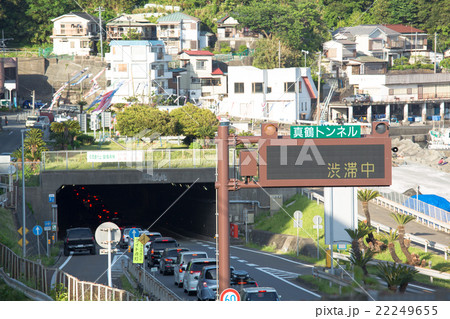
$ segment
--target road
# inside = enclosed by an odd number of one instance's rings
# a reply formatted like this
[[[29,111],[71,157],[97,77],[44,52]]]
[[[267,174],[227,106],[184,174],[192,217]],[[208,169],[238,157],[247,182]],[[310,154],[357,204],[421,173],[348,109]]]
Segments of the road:
[[[21,144],[21,133],[20,129],[24,127],[23,123],[19,124],[16,119],[9,115],[8,126],[3,126],[3,130],[0,131],[0,153],[11,153],[15,151]],[[4,124],[4,116],[2,116],[2,124]]]
[[[257,281],[259,286],[274,287],[282,297],[282,301],[310,301],[319,300],[321,296],[299,285],[295,280],[298,276],[311,274],[311,266],[273,254],[258,251],[236,246],[230,246],[230,264],[237,270],[246,270]],[[81,280],[91,281],[100,283],[107,284],[107,278],[106,274],[107,264],[107,256],[99,255],[80,254],[69,256],[70,260],[62,269]],[[186,238],[178,239],[180,247],[184,247],[194,250],[206,251],[209,257],[215,257],[215,243],[201,240]],[[189,296],[184,292],[183,288],[179,288],[174,285],[174,279],[173,275],[163,275],[156,272],[155,277],[176,294],[183,300],[197,300],[196,296]],[[123,249],[113,257],[113,261],[124,253]],[[125,253],[130,259],[132,254]],[[146,270],[150,269],[145,266]]]

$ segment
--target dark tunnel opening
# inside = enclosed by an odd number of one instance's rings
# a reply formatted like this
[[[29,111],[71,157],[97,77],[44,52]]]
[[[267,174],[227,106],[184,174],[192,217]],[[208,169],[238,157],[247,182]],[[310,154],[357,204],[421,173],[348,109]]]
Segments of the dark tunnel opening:
[[[153,231],[164,229],[194,234],[199,234],[213,237],[215,233],[215,192],[214,183],[190,184],[147,184],[125,185],[64,185],[57,191],[56,200],[58,207],[58,214],[59,236],[65,236],[66,229],[74,227],[89,227],[94,231],[103,222],[113,222],[120,227],[134,226]]]

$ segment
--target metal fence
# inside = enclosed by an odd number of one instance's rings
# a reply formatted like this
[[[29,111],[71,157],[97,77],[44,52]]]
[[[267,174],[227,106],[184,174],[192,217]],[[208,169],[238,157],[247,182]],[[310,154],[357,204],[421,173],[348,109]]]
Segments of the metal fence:
[[[216,149],[149,149],[147,150],[134,150],[112,151],[105,150],[101,151],[88,151],[84,150],[78,151],[51,151],[43,152],[42,157],[42,171],[61,170],[73,170],[80,169],[84,170],[95,169],[136,169],[137,167],[144,168],[160,169],[167,168],[195,168],[216,167]],[[230,166],[236,161],[237,155],[234,150],[230,150]],[[104,158],[104,160],[88,160],[89,152],[97,154],[99,158]]]
[[[94,283],[82,281],[58,269],[48,268],[38,263],[20,257],[7,247],[0,243],[0,265],[10,278],[24,282],[29,287],[49,295],[55,287],[60,291],[64,291],[67,296],[67,301],[124,301],[133,300],[134,296],[130,292],[116,288]],[[53,288],[51,278],[55,274],[55,285]]]
[[[437,229],[449,232],[450,228],[450,212],[444,210],[440,208],[421,201],[416,198],[412,198],[403,194],[382,188],[371,188],[378,191],[382,197],[374,200],[378,205],[383,206],[397,212],[415,216],[417,221]]]
[[[142,266],[128,262],[125,267],[128,271],[138,282],[141,286],[144,292],[148,294],[153,296],[155,299],[163,301],[180,301],[181,299],[179,297],[153,276],[146,271]]]

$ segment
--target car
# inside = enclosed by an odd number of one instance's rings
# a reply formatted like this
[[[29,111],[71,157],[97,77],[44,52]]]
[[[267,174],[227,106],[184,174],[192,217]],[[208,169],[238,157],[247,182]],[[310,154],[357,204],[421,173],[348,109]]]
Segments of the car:
[[[370,102],[372,101],[370,95],[368,94],[360,94],[359,102]]]
[[[230,281],[230,287],[233,288],[239,292],[243,290],[243,288],[253,287],[257,287],[258,285],[256,281],[251,277],[250,276],[248,272],[244,270],[235,270],[231,272]]]
[[[179,248],[166,248],[162,254],[160,259],[159,266],[159,272],[164,275],[169,274],[167,273],[173,274],[174,270],[174,264],[176,260],[179,253],[182,252],[189,251],[189,249],[187,248],[181,248],[177,247]]]
[[[144,245],[144,254],[145,260],[147,257],[147,253],[151,243],[153,241],[157,238],[158,238],[162,237],[161,233],[157,232],[152,232],[144,230],[143,233],[144,233],[149,237],[149,241]]]
[[[178,247],[178,243],[177,242],[174,238],[170,237],[159,237],[161,238],[157,238],[151,243],[149,248],[147,252],[147,263],[148,267],[152,267],[156,264],[159,264],[161,256],[163,252],[166,248],[174,248]]]
[[[216,300],[216,296],[218,285],[217,278],[218,274],[218,270],[216,264],[211,266],[204,266],[199,276],[196,289],[197,295],[197,299],[200,301],[212,301]],[[234,266],[230,266],[230,279],[234,270]],[[231,284],[231,279],[230,282]]]
[[[32,127],[34,128],[38,128],[42,130],[46,130],[50,125],[50,121],[49,117],[45,116],[39,116],[37,121],[36,121]]]
[[[342,102],[346,104],[349,103],[351,103],[368,102],[370,101],[370,97],[368,101],[368,96],[364,96],[360,94],[354,94],[356,95],[351,95],[342,99]]]
[[[281,297],[273,287],[252,287],[248,288],[243,288],[240,294],[241,298],[241,301],[280,301]]]
[[[96,253],[96,248],[95,243],[94,236],[90,228],[79,227],[77,228],[73,228],[67,229],[66,233],[66,237],[64,241],[64,255],[68,257],[71,251],[82,251],[86,250],[90,252],[90,254],[95,255]]]
[[[38,121],[39,117],[40,116],[34,115],[30,116],[28,116],[26,120],[25,127],[28,128],[32,128],[37,121]]]
[[[216,265],[216,258],[199,258],[197,259],[192,259],[186,268],[186,272],[183,279],[183,284],[184,292],[189,295],[196,291],[199,276],[204,266],[209,266]]]
[[[188,264],[192,259],[199,258],[208,258],[208,256],[206,252],[202,251],[189,251],[185,252],[180,252],[174,265],[174,281],[176,286],[182,287],[186,268]]]
[[[142,230],[143,229],[136,227],[130,227],[128,228],[124,228],[121,239],[119,243],[119,247],[123,248],[127,248],[128,247],[130,243],[130,239],[129,232],[131,229],[137,229],[140,233]]]

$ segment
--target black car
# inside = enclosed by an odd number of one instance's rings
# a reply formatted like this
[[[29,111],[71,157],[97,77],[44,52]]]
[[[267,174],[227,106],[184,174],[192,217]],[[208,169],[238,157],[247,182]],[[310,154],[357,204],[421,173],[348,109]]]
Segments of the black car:
[[[157,238],[151,243],[149,248],[147,252],[147,265],[150,267],[154,266],[155,264],[159,264],[161,256],[163,252],[166,248],[174,248],[178,247],[178,244],[174,238],[168,237],[159,237],[161,238]]]
[[[64,255],[67,256],[70,254],[70,251],[84,251],[86,250],[90,252],[90,254],[95,255],[96,251],[94,236],[92,232],[89,228],[73,228],[67,229],[66,236],[64,243]]]
[[[177,259],[178,255],[180,252],[189,251],[189,249],[187,248],[181,248],[177,247],[179,248],[166,248],[162,254],[160,259],[159,266],[159,272],[164,275],[169,274],[167,273],[173,274],[174,270],[174,264]]]

